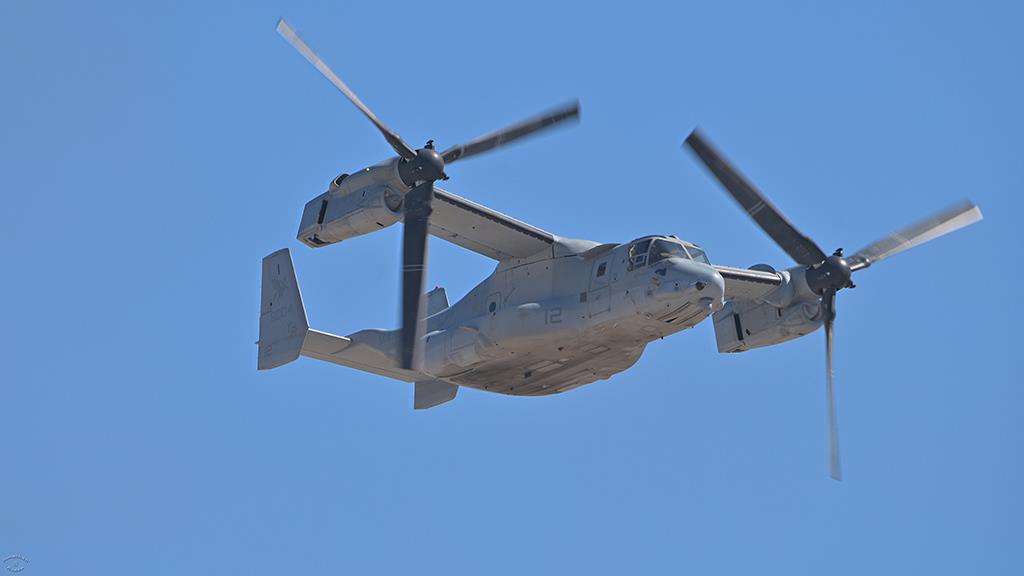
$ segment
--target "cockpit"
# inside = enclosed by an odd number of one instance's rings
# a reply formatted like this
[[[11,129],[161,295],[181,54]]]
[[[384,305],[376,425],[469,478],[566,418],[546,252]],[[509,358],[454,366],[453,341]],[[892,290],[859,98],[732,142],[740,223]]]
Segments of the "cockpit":
[[[673,236],[653,236],[637,239],[632,242],[628,250],[628,269],[632,270],[670,258],[688,259],[711,265],[703,249],[691,243],[685,242]]]

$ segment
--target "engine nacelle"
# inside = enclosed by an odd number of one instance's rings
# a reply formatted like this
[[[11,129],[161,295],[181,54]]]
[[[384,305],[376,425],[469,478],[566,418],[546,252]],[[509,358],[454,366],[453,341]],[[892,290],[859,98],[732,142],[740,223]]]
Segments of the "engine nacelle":
[[[331,182],[329,190],[308,202],[304,209],[297,238],[308,246],[317,248],[369,233],[392,225],[402,218],[402,202],[408,187],[404,185],[398,175],[396,161],[392,160],[350,175],[340,175]]]
[[[784,307],[779,307],[767,302],[728,302],[723,309],[713,315],[717,344],[719,352],[740,352],[745,350],[777,344],[809,334],[819,328],[824,323],[819,300],[804,300],[794,302]]]

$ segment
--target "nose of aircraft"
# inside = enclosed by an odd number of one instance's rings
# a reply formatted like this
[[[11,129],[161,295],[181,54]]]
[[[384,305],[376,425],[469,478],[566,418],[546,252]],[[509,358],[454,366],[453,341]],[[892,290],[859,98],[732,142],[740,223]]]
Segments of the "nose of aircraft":
[[[724,305],[725,284],[724,279],[718,271],[709,265],[701,263],[695,263],[701,268],[695,275],[694,288],[697,292],[699,298],[698,302],[706,306],[712,311],[719,311]]]
[[[723,276],[713,267],[703,263],[690,260],[678,259],[671,259],[666,262],[663,282],[658,292],[671,299],[673,293],[684,297],[712,311],[720,310],[724,305],[725,286]],[[656,270],[656,274],[662,275],[662,271]]]

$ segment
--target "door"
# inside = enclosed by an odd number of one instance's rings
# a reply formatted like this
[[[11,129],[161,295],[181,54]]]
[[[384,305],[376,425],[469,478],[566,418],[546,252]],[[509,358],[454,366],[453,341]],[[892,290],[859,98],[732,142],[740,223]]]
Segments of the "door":
[[[610,294],[611,258],[609,254],[604,257],[594,261],[592,268],[587,298],[590,317],[595,317],[610,311]]]

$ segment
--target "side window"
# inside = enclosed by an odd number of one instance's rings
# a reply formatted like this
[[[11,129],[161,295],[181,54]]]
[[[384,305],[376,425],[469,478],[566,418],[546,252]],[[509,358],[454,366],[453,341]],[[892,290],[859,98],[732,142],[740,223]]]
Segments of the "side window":
[[[631,270],[645,266],[647,262],[647,255],[651,242],[650,238],[645,240],[637,241],[629,248],[629,270]]]
[[[501,294],[497,292],[488,296],[486,308],[487,313],[494,315],[501,306]]]
[[[607,270],[607,262],[602,262],[599,266],[597,270],[596,277],[600,277],[604,276]]]
[[[706,264],[710,264],[709,260],[706,255],[704,251],[698,247],[691,245],[686,247],[686,248],[693,260],[705,263]]]

